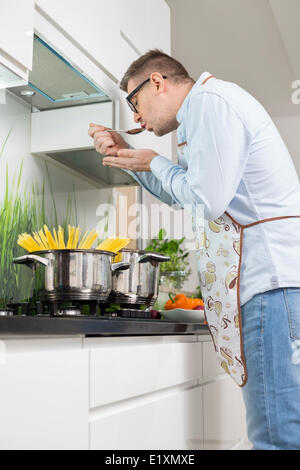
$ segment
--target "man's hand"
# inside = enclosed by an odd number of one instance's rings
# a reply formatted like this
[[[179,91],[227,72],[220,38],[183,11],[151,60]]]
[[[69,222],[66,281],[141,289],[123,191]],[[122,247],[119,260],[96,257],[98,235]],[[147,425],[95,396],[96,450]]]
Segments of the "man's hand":
[[[153,158],[159,154],[149,149],[139,149],[135,150],[127,149],[123,149],[118,151],[116,157],[105,157],[103,160],[103,165],[113,167],[122,168],[130,170],[137,172],[147,171],[151,171],[150,164]]]
[[[96,151],[103,155],[112,156],[116,157],[119,150],[122,149],[127,149],[129,146],[125,140],[116,132],[104,132],[109,128],[91,123],[89,129],[88,134],[94,139],[94,143]]]

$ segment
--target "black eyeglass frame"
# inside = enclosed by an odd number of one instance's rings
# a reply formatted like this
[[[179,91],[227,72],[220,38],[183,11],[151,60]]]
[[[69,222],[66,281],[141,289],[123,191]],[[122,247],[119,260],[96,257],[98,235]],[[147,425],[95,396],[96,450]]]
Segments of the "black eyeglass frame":
[[[150,78],[148,78],[136,87],[126,98],[126,100],[130,108],[134,113],[138,113],[138,111],[135,106],[131,101],[132,97],[148,82],[152,79]],[[162,76],[163,79],[165,79],[168,77],[166,76]]]

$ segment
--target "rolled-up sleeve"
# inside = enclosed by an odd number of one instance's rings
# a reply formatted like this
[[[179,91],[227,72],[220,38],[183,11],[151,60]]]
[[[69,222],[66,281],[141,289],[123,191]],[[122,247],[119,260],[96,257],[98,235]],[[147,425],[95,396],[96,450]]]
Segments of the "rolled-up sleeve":
[[[163,156],[156,156],[150,164],[153,175],[161,181],[163,188],[179,206],[189,205],[203,205],[206,219],[215,219],[219,217],[225,212],[236,192],[242,177],[249,151],[251,137],[242,121],[233,108],[220,95],[204,92],[191,97],[188,108],[186,121],[187,155],[187,171],[179,165],[175,165]]]

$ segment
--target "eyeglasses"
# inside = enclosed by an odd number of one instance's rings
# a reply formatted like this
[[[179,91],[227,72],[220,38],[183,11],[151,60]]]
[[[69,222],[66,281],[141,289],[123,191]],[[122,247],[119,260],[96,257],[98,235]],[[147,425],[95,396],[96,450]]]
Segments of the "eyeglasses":
[[[148,78],[135,88],[126,98],[126,100],[130,108],[134,113],[138,113],[138,111],[135,106],[132,102],[131,100],[136,93],[148,82],[152,79]],[[166,80],[167,76],[166,76],[161,77]]]

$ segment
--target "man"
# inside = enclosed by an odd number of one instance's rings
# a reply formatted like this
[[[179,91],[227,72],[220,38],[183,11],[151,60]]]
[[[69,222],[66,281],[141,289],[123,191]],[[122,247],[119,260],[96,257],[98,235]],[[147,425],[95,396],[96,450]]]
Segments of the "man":
[[[241,385],[247,411],[248,436],[255,449],[300,449],[300,366],[299,362],[300,326],[300,185],[291,157],[268,113],[252,96],[235,84],[217,79],[205,71],[195,83],[181,64],[159,50],[152,50],[138,59],[130,66],[121,82],[121,89],[128,93],[127,101],[133,112],[135,122],[160,137],[177,129],[179,165],[149,149],[131,149],[119,134],[106,132],[103,126],[91,124],[88,134],[93,138],[97,151],[104,155],[103,164],[128,170],[139,183],[162,201],[170,205],[203,205],[209,241],[204,259],[213,284],[218,282],[217,272],[220,267],[219,291],[213,291],[215,298],[208,296],[204,266],[202,286],[205,297],[205,309],[216,349],[223,367]],[[212,251],[212,245],[220,246],[220,234],[224,243],[229,242],[221,257]],[[226,258],[229,254],[231,271],[225,272]],[[225,334],[225,329],[229,326],[235,338]],[[243,260],[241,264],[241,245],[243,245]]]

